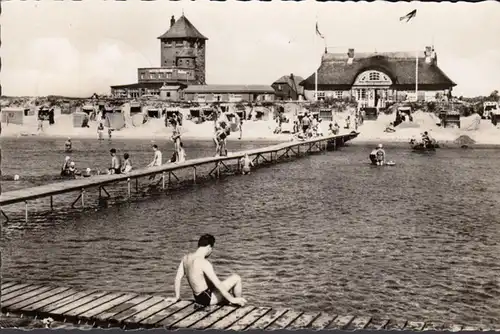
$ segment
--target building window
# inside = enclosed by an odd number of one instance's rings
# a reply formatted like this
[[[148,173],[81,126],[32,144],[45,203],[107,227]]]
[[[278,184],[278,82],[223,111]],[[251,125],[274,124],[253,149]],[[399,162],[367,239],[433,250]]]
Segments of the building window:
[[[206,99],[206,95],[204,94],[198,94],[197,96],[198,100],[205,100]]]
[[[150,75],[151,79],[156,79],[157,77],[156,73],[151,73]]]
[[[278,91],[282,91],[282,86],[280,83],[278,86]]]
[[[166,42],[165,45],[165,47],[172,47],[173,43],[172,45],[172,42]]]
[[[177,41],[176,43],[176,47],[182,47],[184,45],[183,41]]]
[[[343,95],[343,91],[335,91],[335,98],[340,99],[341,99]]]
[[[323,98],[324,100],[325,96],[325,92],[323,91],[318,91],[317,94],[318,94],[318,98]]]
[[[370,72],[369,76],[369,80],[372,81],[379,81],[380,79],[380,73],[376,72]]]
[[[366,98],[366,89],[358,89],[357,91],[356,89],[356,94],[357,100],[365,100]]]
[[[141,72],[140,77],[143,81],[145,78],[145,74],[143,73],[142,74]]]
[[[166,92],[166,97],[171,97],[171,93],[170,92]]]
[[[160,73],[159,75],[161,79],[165,78],[165,73]]]
[[[172,73],[166,73],[166,77],[167,79],[171,79],[172,75]]]

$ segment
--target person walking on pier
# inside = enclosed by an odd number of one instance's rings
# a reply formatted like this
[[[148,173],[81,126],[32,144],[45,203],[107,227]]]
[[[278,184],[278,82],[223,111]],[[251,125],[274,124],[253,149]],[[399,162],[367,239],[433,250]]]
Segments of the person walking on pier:
[[[174,286],[175,294],[175,300],[178,301],[180,297],[181,280],[185,275],[192,290],[195,301],[195,303],[201,306],[217,305],[223,304],[228,302],[235,305],[243,306],[248,302],[242,296],[242,281],[239,275],[233,274],[225,280],[221,282],[217,276],[212,265],[207,259],[212,253],[215,242],[215,237],[209,234],[205,234],[199,238],[197,251],[184,256],[181,261],[178,268]]]

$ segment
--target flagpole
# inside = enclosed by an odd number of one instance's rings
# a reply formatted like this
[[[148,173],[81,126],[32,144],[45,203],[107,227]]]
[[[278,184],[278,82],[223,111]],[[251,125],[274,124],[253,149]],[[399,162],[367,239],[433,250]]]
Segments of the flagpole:
[[[315,102],[317,101],[318,97],[318,69],[316,64],[315,73]],[[317,48],[317,35],[316,37],[317,31],[317,16],[316,19],[316,23],[314,35],[314,55]]]

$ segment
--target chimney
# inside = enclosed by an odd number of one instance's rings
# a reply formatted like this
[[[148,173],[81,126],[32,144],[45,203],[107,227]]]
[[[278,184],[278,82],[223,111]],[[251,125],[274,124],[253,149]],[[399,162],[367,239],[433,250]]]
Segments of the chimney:
[[[437,63],[437,55],[434,49],[434,47],[432,47],[431,54],[431,60],[434,62],[432,63]]]
[[[291,73],[290,76],[291,79],[295,78],[294,77],[293,73]]]
[[[175,19],[173,14],[170,21],[170,27],[172,27],[175,23]]]
[[[356,51],[352,48],[351,48],[349,49],[348,50],[348,54],[347,52],[348,58],[348,64],[352,64],[354,57],[354,53],[355,55],[354,51]]]
[[[430,46],[426,46],[425,51],[425,62],[428,64],[432,62],[431,55],[431,50],[432,48]]]

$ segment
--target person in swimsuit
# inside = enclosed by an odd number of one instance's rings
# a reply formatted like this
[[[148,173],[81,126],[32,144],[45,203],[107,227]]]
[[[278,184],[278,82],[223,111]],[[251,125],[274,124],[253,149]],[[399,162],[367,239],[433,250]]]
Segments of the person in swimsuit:
[[[121,166],[120,161],[117,155],[116,154],[116,149],[112,148],[110,151],[110,154],[112,158],[111,163],[111,167],[109,170],[110,174],[121,174]]]
[[[65,151],[67,152],[71,152],[72,150],[72,145],[71,138],[68,138],[66,142],[65,143]]]
[[[245,175],[249,174],[251,169],[250,167],[252,166],[253,167],[254,165],[251,159],[249,157],[246,153],[244,157],[240,159],[240,163],[243,167],[242,168],[242,174]]]
[[[103,140],[103,135],[104,127],[102,123],[101,122],[98,126],[97,130],[98,136],[98,140]]]
[[[239,275],[233,274],[225,280],[221,282],[215,273],[212,264],[206,259],[211,255],[215,241],[215,237],[209,234],[202,235],[198,242],[198,247],[195,252],[185,255],[180,262],[174,284],[175,296],[177,302],[180,298],[180,291],[182,278],[186,276],[193,293],[195,303],[201,306],[205,306],[221,304],[228,302],[235,305],[244,306],[247,302],[242,296],[242,282]]]
[[[377,165],[379,165],[380,166],[385,164],[385,152],[382,144],[379,144],[375,153],[377,161]]]

